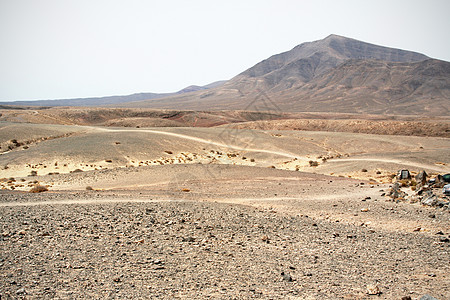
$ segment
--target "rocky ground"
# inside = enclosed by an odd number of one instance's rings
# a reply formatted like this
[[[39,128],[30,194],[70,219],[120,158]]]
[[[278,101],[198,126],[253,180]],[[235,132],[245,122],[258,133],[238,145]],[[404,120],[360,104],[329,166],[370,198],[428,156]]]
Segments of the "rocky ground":
[[[226,299],[418,299],[427,294],[441,300],[450,298],[449,248],[450,222],[449,197],[426,182],[421,185],[415,176],[424,169],[432,177],[450,172],[449,138],[369,135],[365,134],[259,130],[242,130],[231,128],[146,128],[120,129],[116,128],[0,123],[0,278],[0,299],[88,299],[95,298]],[[393,185],[395,171],[408,168],[413,176],[410,180]]]
[[[449,211],[404,203],[396,203],[381,197],[378,188],[357,184],[351,179],[341,179],[340,186],[345,184],[348,195],[340,197],[317,195],[317,200],[275,199],[271,197],[250,197],[271,180],[261,181],[261,186],[253,186],[241,199],[228,195],[241,191],[242,187],[223,193],[210,194],[206,188],[194,196],[196,185],[192,183],[189,191],[174,191],[161,198],[160,190],[51,192],[34,194],[19,192],[5,191],[0,194],[0,288],[1,299],[80,298],[243,299],[255,298],[268,299],[398,299],[409,296],[414,300],[428,293],[438,299],[448,299],[450,295],[448,266],[450,262],[449,248],[450,242]],[[322,190],[330,181],[316,178],[303,183],[313,189]],[[388,220],[410,224],[410,227],[382,226]],[[273,181],[270,190],[282,193],[287,187]]]

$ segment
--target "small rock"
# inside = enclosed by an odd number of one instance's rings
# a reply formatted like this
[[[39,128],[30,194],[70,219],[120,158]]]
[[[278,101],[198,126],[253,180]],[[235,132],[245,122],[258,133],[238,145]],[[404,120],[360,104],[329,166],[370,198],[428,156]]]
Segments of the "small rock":
[[[291,282],[293,281],[292,276],[291,278],[290,274],[282,272],[281,274],[284,281]]]
[[[411,300],[413,299],[409,296],[404,296],[400,299],[403,300]]]
[[[442,242],[446,243],[450,242],[450,240],[447,238],[440,238],[440,242]]]
[[[370,295],[378,295],[382,294],[381,290],[380,289],[377,285],[368,285],[366,289],[367,289],[367,294]]]
[[[434,194],[432,194],[427,197],[424,197],[422,201],[420,202],[424,205],[431,206],[436,206],[438,203],[438,199],[436,195]]]
[[[195,238],[194,237],[190,237],[184,238],[183,236],[182,241],[185,242],[195,242]]]
[[[16,293],[17,295],[26,294],[26,290],[23,288],[21,288],[17,290]]]
[[[431,296],[426,294],[427,295],[422,296],[419,300],[439,300]]]
[[[371,209],[367,208],[363,208],[362,207],[361,212],[367,212]]]
[[[415,232],[419,232],[421,229],[421,227],[418,227],[413,230]]]

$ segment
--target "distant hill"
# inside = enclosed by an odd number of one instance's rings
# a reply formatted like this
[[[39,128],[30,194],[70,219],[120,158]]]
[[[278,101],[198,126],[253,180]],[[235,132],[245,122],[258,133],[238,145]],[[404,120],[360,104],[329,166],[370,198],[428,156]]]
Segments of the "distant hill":
[[[330,35],[326,39],[301,44],[289,51],[275,55],[259,63],[228,81],[220,87],[157,99],[126,103],[126,107],[141,107],[201,110],[228,109],[296,111],[370,113],[421,114],[447,115],[450,92],[450,63],[432,59],[419,53],[375,45],[336,35]]]
[[[36,106],[100,106],[113,105],[143,100],[156,99],[194,91],[204,90],[222,85],[226,81],[219,81],[203,86],[190,86],[174,93],[138,93],[130,95],[118,96],[95,97],[87,98],[62,99],[54,100],[46,100],[24,101],[0,102],[0,105],[6,105],[10,106],[13,105]]]

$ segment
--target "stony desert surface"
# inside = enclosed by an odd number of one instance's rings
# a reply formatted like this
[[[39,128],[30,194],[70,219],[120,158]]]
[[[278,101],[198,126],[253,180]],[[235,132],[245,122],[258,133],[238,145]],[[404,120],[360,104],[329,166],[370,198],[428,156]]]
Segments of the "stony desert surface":
[[[433,207],[410,201],[401,201],[388,196],[395,179],[393,175],[400,169],[408,169],[414,176],[424,169],[430,178],[450,172],[450,140],[445,135],[411,136],[396,133],[374,134],[356,132],[306,131],[272,126],[256,127],[254,122],[204,127],[172,126],[172,120],[163,127],[135,127],[134,119],[108,124],[48,124],[21,119],[0,121],[0,299],[150,298],[171,299],[417,299],[427,295],[440,299],[450,299],[449,264],[450,212],[447,205]],[[439,188],[432,191],[444,201],[449,201]],[[413,188],[404,185],[402,192],[413,194]],[[36,186],[45,187],[40,193],[30,193]]]

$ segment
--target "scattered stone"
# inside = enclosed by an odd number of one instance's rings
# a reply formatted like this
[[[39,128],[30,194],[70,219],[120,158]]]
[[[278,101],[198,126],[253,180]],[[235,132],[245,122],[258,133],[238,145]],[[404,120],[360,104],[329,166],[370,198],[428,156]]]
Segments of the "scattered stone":
[[[281,272],[282,277],[284,281],[290,282],[294,281],[293,280],[290,274],[283,272]]]
[[[426,184],[427,182],[427,174],[423,169],[422,171],[418,173],[415,177],[417,184],[417,188],[418,188]]]
[[[436,195],[432,193],[431,194],[426,197],[425,196],[421,202],[423,205],[430,206],[436,206],[438,202],[438,199]]]
[[[423,296],[418,300],[439,300],[427,294]]]
[[[18,295],[26,294],[26,292],[25,288],[21,288],[17,290],[16,293]]]
[[[183,236],[182,241],[185,242],[192,242],[190,243],[195,242],[195,238],[194,237],[190,237],[184,238]]]
[[[379,287],[380,286],[374,285],[368,285],[366,289],[367,289],[367,294],[370,295],[381,295],[382,293]]]
[[[367,208],[363,208],[362,207],[361,212],[367,212],[371,209]]]
[[[393,184],[393,185],[389,191],[388,195],[393,199],[395,200],[396,199],[406,197],[407,195],[405,192],[401,191],[400,187],[400,183],[397,182]]]

